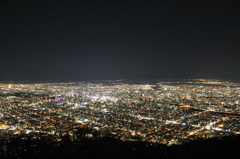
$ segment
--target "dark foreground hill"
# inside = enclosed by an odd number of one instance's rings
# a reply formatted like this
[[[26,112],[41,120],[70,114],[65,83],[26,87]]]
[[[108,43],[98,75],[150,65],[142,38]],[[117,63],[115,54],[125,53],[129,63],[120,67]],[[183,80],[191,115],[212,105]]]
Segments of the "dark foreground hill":
[[[90,158],[107,159],[119,159],[132,158],[141,159],[145,158],[174,159],[197,159],[208,158],[215,159],[224,158],[239,159],[240,150],[239,149],[240,137],[238,134],[237,136],[225,137],[221,139],[213,139],[194,141],[181,145],[169,146],[158,144],[153,144],[142,142],[124,142],[120,140],[113,138],[98,138],[93,140],[91,139],[83,139],[80,141],[71,142],[68,138],[63,138],[61,142],[55,142],[49,139],[44,139],[38,140],[34,139],[29,139],[23,140],[19,138],[14,139],[7,143],[1,143],[1,151],[0,158],[19,158],[52,159],[63,159],[67,158],[72,159],[86,159]],[[11,153],[8,152],[11,150]]]

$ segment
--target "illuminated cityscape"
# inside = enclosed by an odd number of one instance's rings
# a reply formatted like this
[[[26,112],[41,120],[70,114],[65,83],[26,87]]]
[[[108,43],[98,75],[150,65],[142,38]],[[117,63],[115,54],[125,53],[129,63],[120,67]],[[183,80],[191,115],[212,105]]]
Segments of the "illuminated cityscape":
[[[178,158],[188,159],[239,158],[240,128],[240,44],[240,15],[240,0],[194,1],[164,1],[154,0],[146,1],[132,0],[122,1],[80,0],[76,1],[62,0],[42,0],[26,1],[2,0],[0,7],[1,12],[0,19],[0,121],[0,158],[67,159],[91,158],[106,159],[149,158],[174,159]]]
[[[0,124],[1,140],[7,140],[16,135],[31,135],[36,138],[37,134],[48,135],[56,141],[60,141],[62,136],[69,135],[72,141],[78,140],[75,132],[78,128],[89,127],[92,131],[84,135],[88,138],[110,136],[125,141],[143,141],[170,145],[175,144],[180,144],[201,138],[205,139],[209,138],[235,135],[240,133],[240,109],[239,105],[240,97],[240,84],[236,82],[228,82],[216,80],[203,80],[162,81],[158,80],[152,81],[133,81],[123,80],[109,81],[87,82],[53,83],[17,84],[1,84],[0,87],[1,98],[0,103]]]

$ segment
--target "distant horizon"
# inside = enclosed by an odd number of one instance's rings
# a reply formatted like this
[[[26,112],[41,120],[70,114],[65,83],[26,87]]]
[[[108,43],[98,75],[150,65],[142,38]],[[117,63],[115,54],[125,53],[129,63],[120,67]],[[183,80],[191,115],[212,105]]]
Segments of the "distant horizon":
[[[0,83],[5,83],[10,82],[15,83],[15,82],[19,83],[23,82],[24,83],[57,83],[61,82],[65,83],[78,82],[120,82],[118,83],[124,82],[122,83],[129,81],[136,81],[141,82],[145,81],[145,82],[149,81],[153,82],[153,81],[157,82],[159,79],[159,83],[161,81],[165,82],[166,81],[194,81],[194,80],[198,81],[202,80],[211,81],[230,81],[239,82],[240,80],[240,79],[219,79],[201,78],[162,78],[156,79],[138,78],[140,79],[134,78],[126,78],[122,79],[99,79],[81,80],[0,80]]]

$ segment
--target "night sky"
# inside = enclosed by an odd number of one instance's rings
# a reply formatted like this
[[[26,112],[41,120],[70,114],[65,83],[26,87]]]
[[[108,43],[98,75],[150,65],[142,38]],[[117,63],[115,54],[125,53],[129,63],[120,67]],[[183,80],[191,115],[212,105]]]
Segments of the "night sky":
[[[140,79],[193,78],[232,79],[240,79],[240,0],[194,0],[190,1],[178,0],[174,1],[168,0],[163,1],[159,0],[134,1],[128,0],[113,0],[109,1],[99,0],[66,1],[58,0],[1,0],[0,9],[0,81],[13,80],[88,80],[121,79],[129,78]]]

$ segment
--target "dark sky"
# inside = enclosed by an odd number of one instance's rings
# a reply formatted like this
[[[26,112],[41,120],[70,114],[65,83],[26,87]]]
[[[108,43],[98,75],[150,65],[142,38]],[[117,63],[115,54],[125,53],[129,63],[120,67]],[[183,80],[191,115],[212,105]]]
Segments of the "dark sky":
[[[240,0],[194,0],[190,1],[178,0],[174,1],[168,0],[163,1],[159,0],[134,1],[128,0],[115,1],[87,0],[69,1],[55,0],[1,0],[0,9],[0,81],[9,80],[87,80],[108,79],[137,78],[153,79],[160,78],[207,78],[230,79],[240,79]]]

